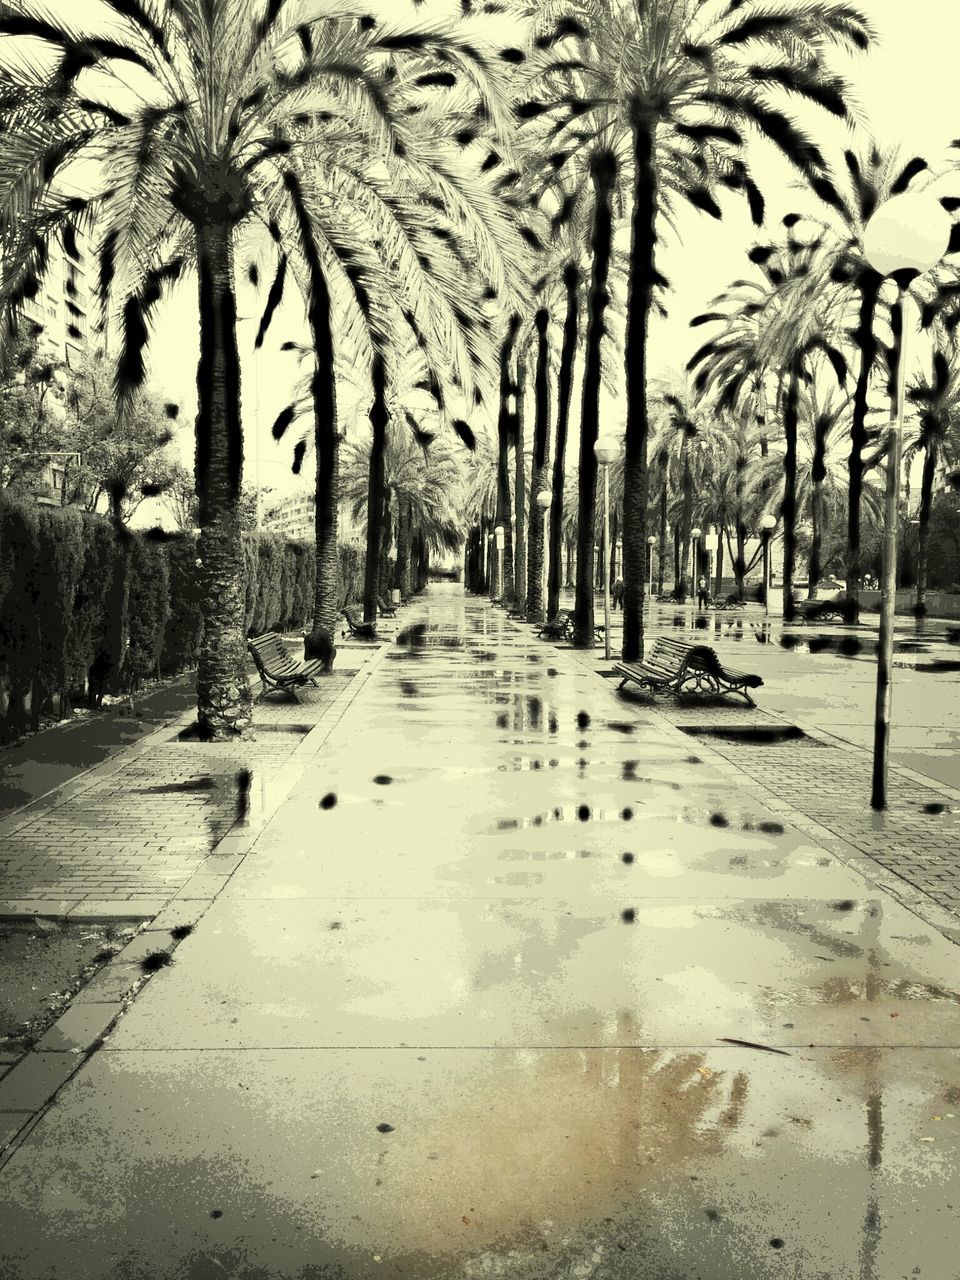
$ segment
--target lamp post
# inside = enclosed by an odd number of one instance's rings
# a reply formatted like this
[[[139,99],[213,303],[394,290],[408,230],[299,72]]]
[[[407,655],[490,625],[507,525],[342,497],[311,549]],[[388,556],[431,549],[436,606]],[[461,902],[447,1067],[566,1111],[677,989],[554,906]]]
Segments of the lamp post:
[[[611,657],[610,640],[610,532],[609,509],[609,466],[618,457],[620,449],[619,441],[614,437],[599,437],[594,446],[596,460],[603,470],[604,490],[604,605],[605,631],[605,657],[608,661]]]
[[[505,536],[504,525],[496,525],[494,531],[496,551],[496,592],[495,597],[497,601],[502,600],[503,586],[503,555]]]
[[[541,600],[541,621],[547,623],[547,588],[549,545],[548,535],[549,523],[549,512],[552,502],[552,493],[548,490],[541,490],[536,497],[536,503],[542,514],[541,544],[542,548],[541,561],[541,582],[540,586]]]
[[[763,547],[763,581],[765,614],[770,615],[770,542],[773,530],[776,526],[776,518],[770,514],[766,514],[760,519],[760,524]]]
[[[648,557],[648,595],[652,604],[653,563],[653,549],[657,541],[656,535],[651,535],[647,537]]]
[[[695,527],[690,530],[691,544],[691,597],[696,600],[697,580],[697,572],[699,541],[702,532],[699,527]]]
[[[907,331],[914,318],[907,302],[907,288],[915,277],[935,266],[948,251],[951,226],[937,201],[918,193],[894,197],[879,208],[866,225],[863,238],[864,255],[872,268],[882,277],[893,277],[898,288],[900,346],[896,380],[895,413],[889,427],[882,564],[882,593],[878,653],[871,805],[875,811],[887,808],[887,775],[892,694],[893,649],[897,576],[898,510],[908,348]]]

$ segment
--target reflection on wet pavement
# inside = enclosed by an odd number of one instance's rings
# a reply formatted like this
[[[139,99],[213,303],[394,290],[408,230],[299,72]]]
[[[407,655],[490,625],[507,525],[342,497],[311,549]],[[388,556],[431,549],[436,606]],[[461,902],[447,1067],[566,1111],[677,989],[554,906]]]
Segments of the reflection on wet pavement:
[[[53,1244],[23,1276],[123,1276],[152,1258],[151,1276],[249,1275],[452,1280],[492,1275],[518,1280],[819,1277],[889,1280],[912,1274],[946,1280],[960,1244],[955,1194],[960,1106],[960,985],[955,947],[890,897],[749,796],[602,680],[485,604],[440,587],[418,607],[288,801],[169,968],[158,974],[4,1173],[23,1225],[7,1247],[32,1258],[36,1240],[55,1235],[73,1270],[52,1265]],[[55,1160],[53,1142],[75,1144],[86,1164]]]

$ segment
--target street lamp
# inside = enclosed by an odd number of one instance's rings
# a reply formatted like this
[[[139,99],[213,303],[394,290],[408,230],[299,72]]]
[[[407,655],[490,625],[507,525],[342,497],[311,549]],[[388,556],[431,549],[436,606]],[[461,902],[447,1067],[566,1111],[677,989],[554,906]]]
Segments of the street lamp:
[[[772,514],[765,514],[760,521],[760,525],[763,549],[763,578],[765,613],[770,615],[770,541],[773,530],[776,526],[777,520]]]
[[[496,600],[501,600],[503,592],[503,553],[505,538],[505,530],[503,525],[497,525],[494,529],[496,552]]]
[[[867,223],[863,237],[864,254],[871,267],[882,277],[893,277],[898,287],[900,346],[896,384],[895,415],[890,424],[887,463],[882,567],[882,596],[879,634],[871,807],[877,811],[887,808],[887,773],[892,695],[893,648],[897,576],[898,510],[909,324],[914,319],[907,305],[907,288],[916,276],[936,266],[949,249],[951,224],[938,203],[920,193],[898,196],[884,203]]]
[[[594,447],[596,460],[603,470],[604,490],[604,605],[605,631],[605,657],[608,661],[611,657],[610,644],[610,533],[609,508],[609,467],[620,454],[620,441],[614,437],[606,436],[598,438]]]
[[[536,503],[542,514],[541,543],[542,547],[541,564],[541,586],[542,620],[546,624],[548,607],[547,596],[548,558],[549,552],[548,529],[549,510],[552,503],[552,493],[548,490],[541,490],[536,496]]]
[[[657,540],[655,535],[651,535],[647,537],[648,555],[648,595],[650,599],[652,608],[653,559],[653,549]]]
[[[698,546],[702,531],[699,527],[691,528],[690,534],[691,540],[691,597],[696,599],[695,594],[697,587],[697,581]]]

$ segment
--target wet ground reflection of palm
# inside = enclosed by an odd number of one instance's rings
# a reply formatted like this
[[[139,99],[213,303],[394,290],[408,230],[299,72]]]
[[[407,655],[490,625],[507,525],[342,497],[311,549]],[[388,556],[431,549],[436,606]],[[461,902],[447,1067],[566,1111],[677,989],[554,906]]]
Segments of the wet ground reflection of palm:
[[[721,1153],[729,1130],[739,1124],[749,1088],[745,1075],[707,1069],[703,1054],[634,1048],[639,1029],[631,1011],[614,1014],[617,1046],[516,1051],[506,1068],[500,1054],[495,1067],[477,1072],[462,1091],[435,1112],[428,1132],[410,1135],[388,1155],[382,1176],[396,1189],[400,1203],[430,1205],[430,1213],[417,1220],[390,1221],[387,1225],[397,1251],[433,1255],[533,1247],[557,1225],[565,1234],[600,1223],[623,1207],[643,1217],[645,1191],[663,1191],[686,1177],[688,1162]]]

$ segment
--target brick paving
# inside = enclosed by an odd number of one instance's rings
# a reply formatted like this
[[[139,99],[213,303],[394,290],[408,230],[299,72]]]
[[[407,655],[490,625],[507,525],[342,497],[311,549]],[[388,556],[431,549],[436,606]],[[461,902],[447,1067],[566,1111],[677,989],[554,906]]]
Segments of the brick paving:
[[[934,906],[928,918],[960,943],[960,930],[944,926],[944,920],[960,921],[960,792],[937,779],[891,763],[888,774],[888,809],[876,814],[869,807],[873,753],[807,722],[802,716],[787,716],[762,705],[753,708],[729,699],[718,703],[705,699],[681,705],[674,698],[627,693],[624,703],[640,716],[654,716],[686,734],[692,750],[722,762],[730,777],[823,844],[835,836],[849,854],[862,854],[896,894],[898,882],[909,887],[903,898],[922,912],[924,899]],[[690,731],[722,727],[769,728],[779,733],[792,724],[806,735],[759,744]],[[572,651],[589,670],[612,674],[601,647],[585,653]],[[757,670],[758,655],[751,650],[752,664],[735,649],[722,651],[721,658],[741,668]],[[659,628],[672,635],[666,610],[658,619]],[[939,708],[948,726],[951,702],[943,701]],[[687,626],[682,637],[698,643],[696,630]],[[619,627],[613,633],[613,662],[617,661]],[[822,697],[829,701],[830,685],[824,683]]]
[[[364,652],[344,651],[335,673],[301,693],[301,704],[273,698],[257,703],[255,734],[241,743],[180,742],[177,735],[190,716],[160,729],[132,750],[69,783],[61,798],[49,798],[0,820],[0,914],[36,910],[84,914],[84,907],[110,915],[124,904],[130,915],[150,916],[204,870],[205,861],[238,820],[238,772],[251,772],[249,807],[252,813],[265,799],[304,737],[342,703],[358,671],[377,649],[368,646]]]
[[[960,918],[960,812],[949,789],[934,781],[919,783],[909,771],[890,768],[889,801],[887,812],[875,815],[868,807],[872,765],[870,753],[844,743],[809,737],[759,745],[709,736],[691,735],[691,740],[719,754],[765,790],[841,838]],[[722,709],[711,716],[695,708],[671,708],[661,703],[659,710],[676,728],[711,727],[721,721],[755,727],[783,728],[785,721],[760,711]]]

